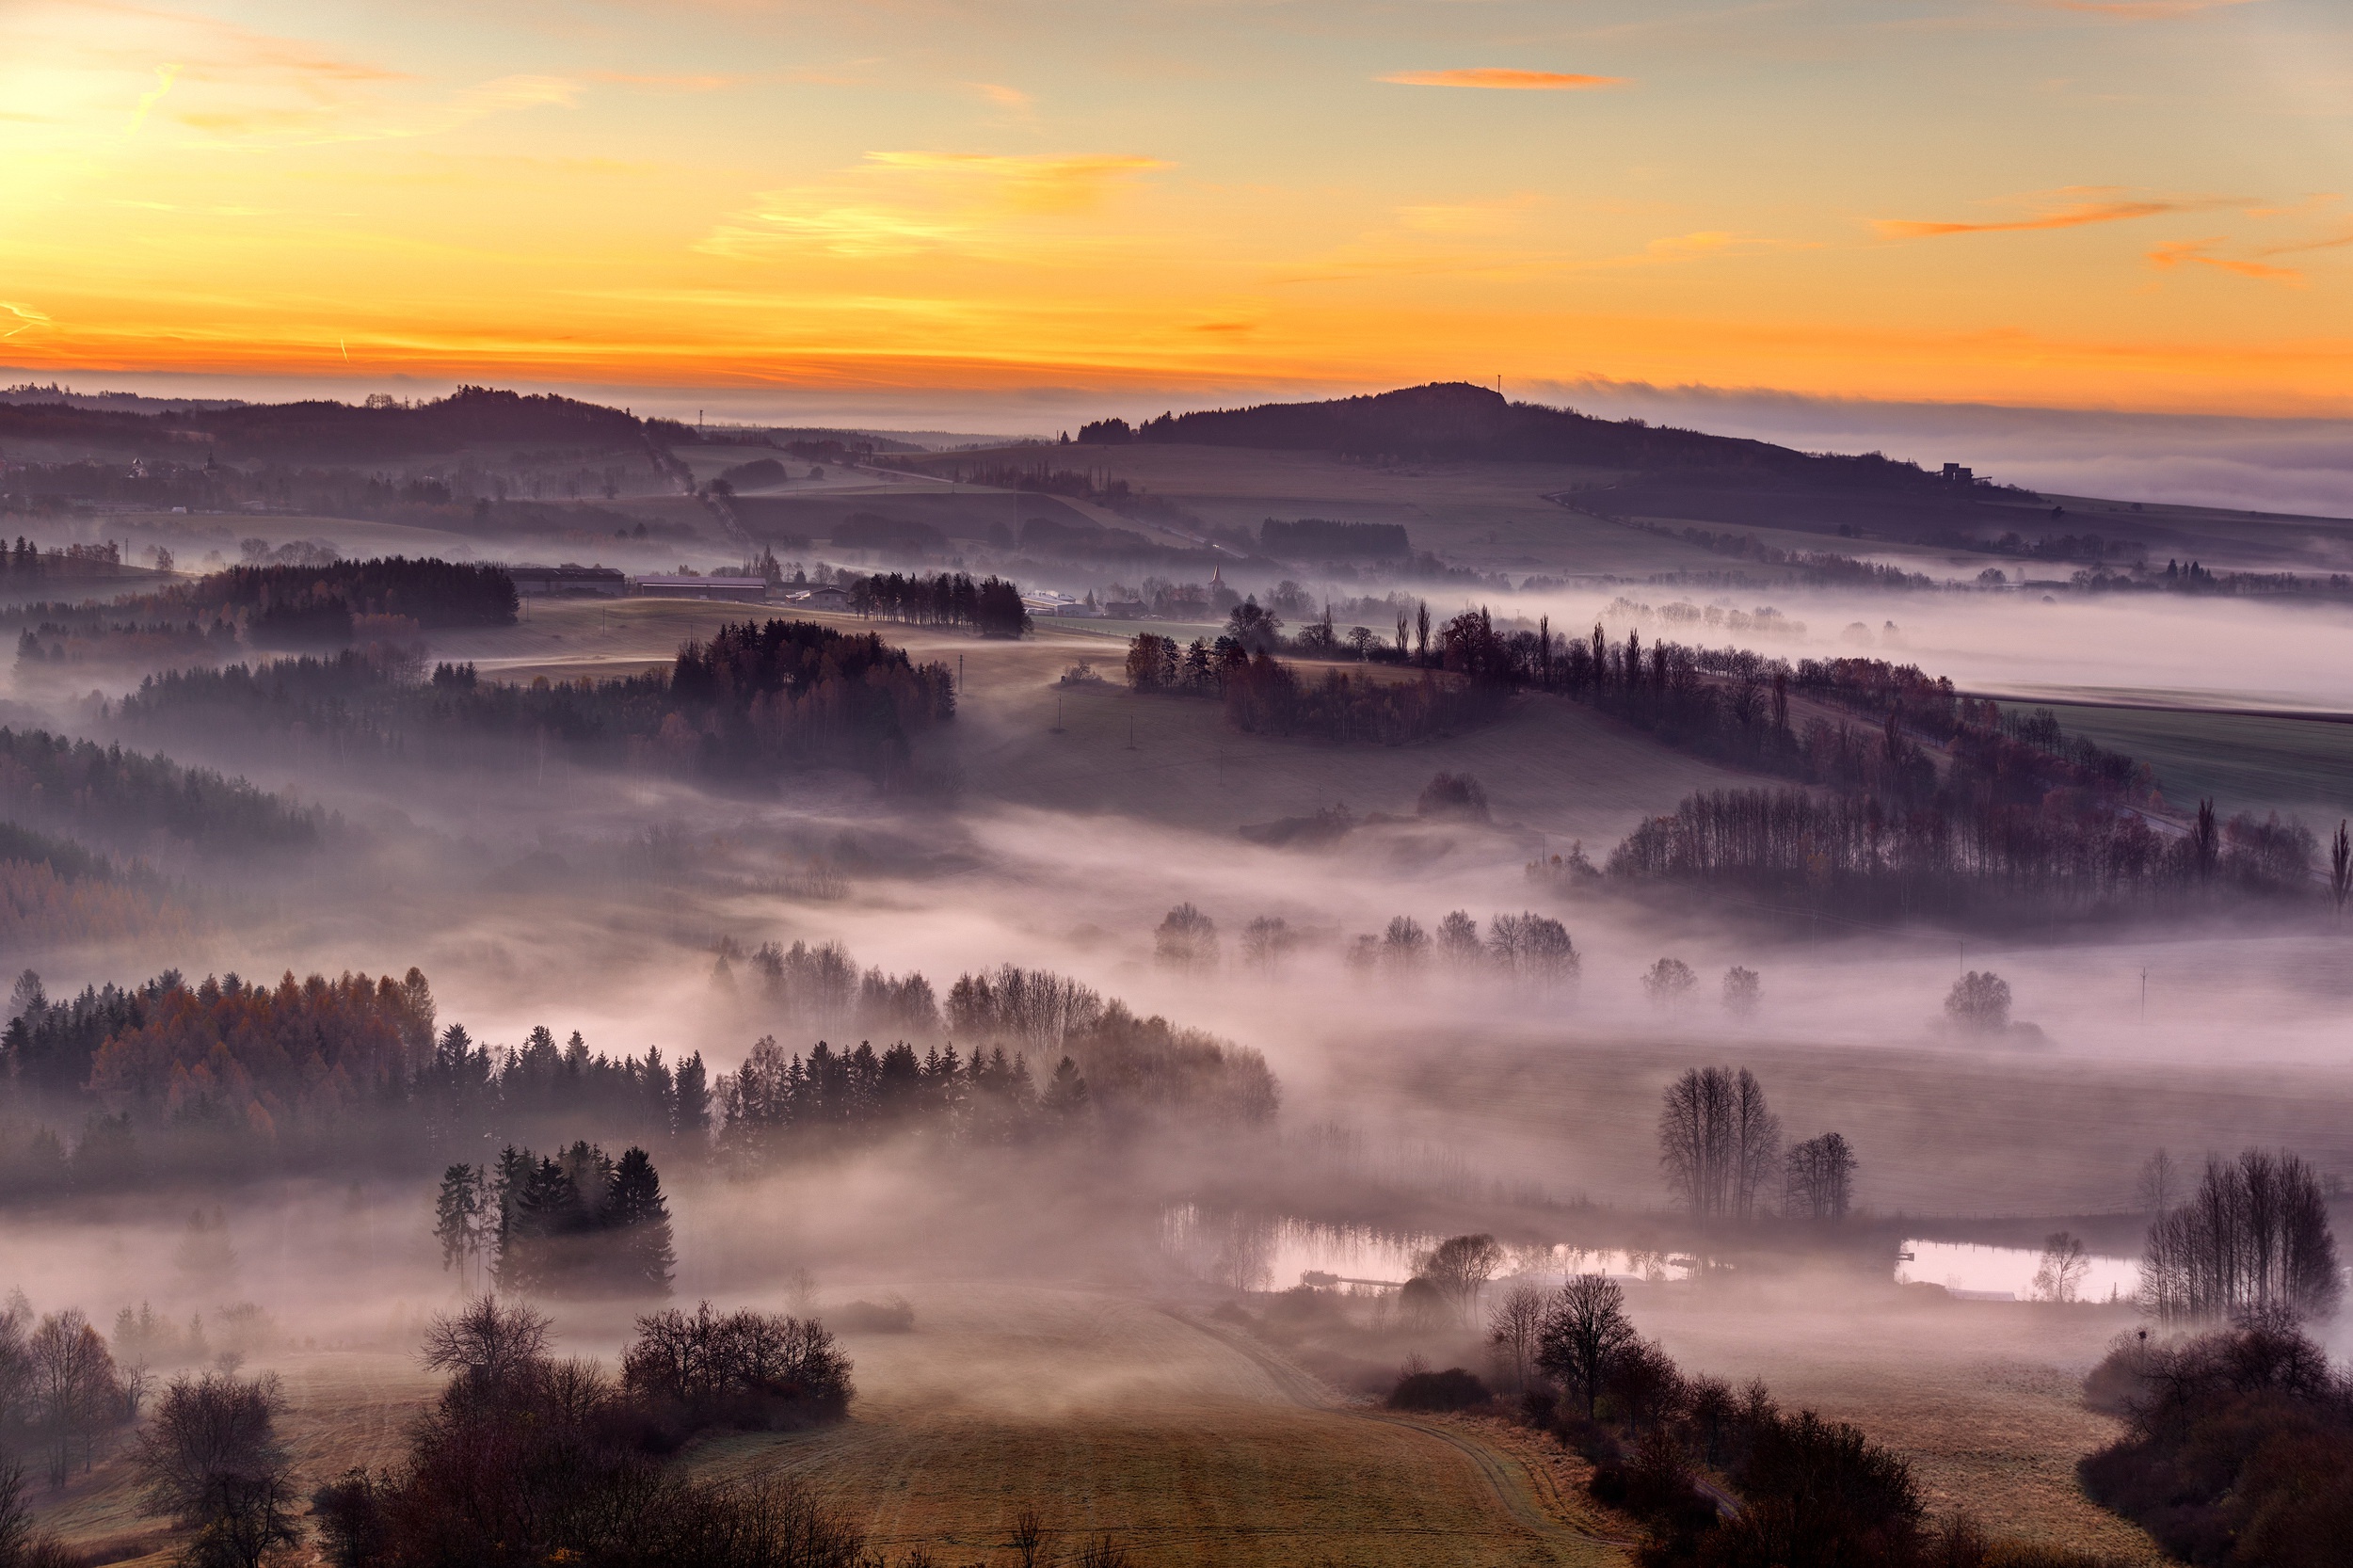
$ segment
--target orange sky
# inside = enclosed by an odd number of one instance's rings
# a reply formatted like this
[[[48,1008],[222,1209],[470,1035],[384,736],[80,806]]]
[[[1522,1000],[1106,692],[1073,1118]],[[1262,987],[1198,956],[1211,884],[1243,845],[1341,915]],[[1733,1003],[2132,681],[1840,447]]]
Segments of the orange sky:
[[[14,0],[0,29],[0,362],[41,373],[168,372],[678,387],[1130,393],[1380,386],[1441,377],[1690,382],[1860,396],[2263,413],[2353,411],[2353,12],[2304,0],[1791,0],[1779,4],[1388,4],[1031,3],[340,5],[152,7],[103,0]]]

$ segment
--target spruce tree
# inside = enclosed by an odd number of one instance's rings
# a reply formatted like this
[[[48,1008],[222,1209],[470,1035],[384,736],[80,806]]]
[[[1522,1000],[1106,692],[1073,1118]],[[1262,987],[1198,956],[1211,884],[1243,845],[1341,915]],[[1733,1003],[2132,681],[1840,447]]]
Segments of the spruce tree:
[[[609,1276],[616,1287],[631,1294],[669,1295],[675,1261],[671,1224],[656,1169],[644,1148],[632,1146],[612,1170],[602,1219],[613,1233],[607,1258]]]

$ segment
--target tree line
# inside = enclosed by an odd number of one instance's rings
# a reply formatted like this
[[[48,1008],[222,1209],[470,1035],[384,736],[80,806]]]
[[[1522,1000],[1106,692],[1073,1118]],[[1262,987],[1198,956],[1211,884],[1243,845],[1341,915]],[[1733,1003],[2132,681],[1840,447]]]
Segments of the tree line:
[[[1340,743],[1410,744],[1471,728],[1494,716],[1497,704],[1491,695],[1465,684],[1426,673],[1418,680],[1388,680],[1334,668],[1307,677],[1265,650],[1253,654],[1236,637],[1221,637],[1214,646],[1199,638],[1182,650],[1173,639],[1146,632],[1132,639],[1125,669],[1130,690],[1142,695],[1173,695],[1217,698],[1224,703],[1226,721],[1241,732],[1310,737]]]
[[[1018,637],[1031,630],[1031,620],[1016,584],[992,575],[977,582],[964,572],[925,575],[891,573],[849,577],[845,582],[851,608],[857,613],[917,624],[967,627],[985,636]]]
[[[1100,1118],[1130,1129],[1163,1118],[1208,1126],[1260,1125],[1274,1115],[1280,1090],[1259,1052],[1129,1008],[1064,976],[1009,967],[960,977],[942,1010],[920,974],[870,989],[842,952],[830,946],[774,951],[774,977],[759,963],[760,1000],[792,1022],[828,1029],[850,1016],[899,1025],[894,1045],[787,1053],[767,1036],[734,1072],[711,1077],[698,1052],[671,1064],[657,1048],[614,1058],[538,1026],[517,1047],[495,1049],[455,1022],[440,1028],[426,977],[352,974],[254,984],[232,973],[192,985],[173,970],[133,989],[109,984],[53,1002],[31,974],[19,979],[14,1017],[0,1037],[0,1168],[17,1195],[120,1191],[155,1178],[239,1176],[279,1170],[404,1169],[500,1138],[523,1143],[573,1128],[699,1164],[720,1152],[738,1167],[909,1127],[959,1142],[1003,1142]],[[605,1176],[568,1169],[584,1212],[598,1208]]]
[[[2332,1316],[2344,1294],[2344,1284],[2321,1181],[2312,1164],[2293,1153],[2249,1148],[2234,1160],[2210,1156],[2189,1200],[2158,1215],[2147,1233],[2141,1272],[2142,1306],[2161,1322],[2171,1325],[2249,1318],[2295,1320]]]
[[[406,976],[282,977],[275,987],[249,984],[233,973],[190,985],[174,970],[132,989],[110,984],[53,1002],[29,972],[16,984],[15,1016],[0,1037],[0,1130],[9,1191],[25,1195],[120,1191],[152,1179],[335,1168],[403,1169],[495,1136],[526,1138],[571,1126],[693,1158],[710,1143],[713,1096],[699,1053],[671,1064],[651,1046],[641,1058],[593,1053],[576,1032],[564,1045],[541,1026],[519,1046],[493,1050],[455,1022],[436,1032],[436,1007],[425,977],[413,968]],[[58,1129],[80,1125],[70,1147]]]
[[[400,661],[356,652],[152,675],[116,706],[125,724],[197,733],[229,723],[263,732],[298,732],[341,760],[512,769],[544,757],[550,745],[568,760],[586,764],[682,771],[736,780],[772,779],[779,769],[841,764],[892,778],[904,768],[913,741],[953,716],[952,672],[936,663],[919,665],[874,635],[778,619],[725,625],[709,640],[683,643],[668,673],[524,684],[483,681],[471,664],[440,664],[420,684]]]
[[[2233,892],[2271,899],[2313,896],[2311,866],[2316,846],[2302,825],[2242,813],[2225,824],[2206,804],[2187,833],[2168,838],[2140,815],[2050,800],[2036,808],[1981,801],[1893,811],[1874,796],[1779,788],[1705,792],[1687,797],[1673,814],[1646,821],[1611,852],[1606,866],[1610,877],[1636,883],[1678,883],[1892,918],[1924,914],[2012,916],[2030,910],[2096,913]]]
[[[960,975],[942,1003],[920,973],[893,976],[859,968],[840,945],[795,943],[789,950],[768,943],[750,957],[760,1001],[789,1029],[814,1032],[852,1031],[920,1045],[961,1040],[970,1054],[934,1050],[925,1060],[931,1099],[948,1128],[977,1118],[989,1136],[1010,1136],[1038,1114],[1054,1121],[1079,1111],[1125,1123],[1162,1116],[1214,1123],[1256,1124],[1271,1118],[1280,1098],[1276,1082],[1259,1052],[1157,1016],[1139,1017],[1123,1003],[1064,975],[1011,966]],[[864,1042],[854,1051],[826,1048],[831,1062],[856,1064],[863,1051],[872,1064],[835,1068],[866,1082],[897,1049],[877,1054]],[[791,1066],[779,1049],[765,1059],[765,1080],[781,1084]],[[917,1065],[911,1048],[891,1070],[893,1085],[907,1083]],[[878,1104],[878,1089],[856,1089],[843,1103]],[[759,1103],[776,1104],[772,1090],[763,1089]]]
[[[162,754],[146,754],[34,729],[0,728],[0,811],[10,817],[89,835],[149,853],[167,848],[215,857],[248,858],[312,850],[341,828],[340,821],[320,808],[299,806],[286,797],[206,769],[182,766]]]

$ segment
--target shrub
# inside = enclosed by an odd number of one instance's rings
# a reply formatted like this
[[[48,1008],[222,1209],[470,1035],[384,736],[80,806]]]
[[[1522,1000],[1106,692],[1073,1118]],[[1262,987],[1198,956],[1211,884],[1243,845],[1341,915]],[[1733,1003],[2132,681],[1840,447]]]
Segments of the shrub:
[[[1416,1411],[1457,1411],[1486,1403],[1493,1396],[1478,1375],[1459,1367],[1443,1370],[1409,1373],[1401,1377],[1386,1400],[1389,1409]]]

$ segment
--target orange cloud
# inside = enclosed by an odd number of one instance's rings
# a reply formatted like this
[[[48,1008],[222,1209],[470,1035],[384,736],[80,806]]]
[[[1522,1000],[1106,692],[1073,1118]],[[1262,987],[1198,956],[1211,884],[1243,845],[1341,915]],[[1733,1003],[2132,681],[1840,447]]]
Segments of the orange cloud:
[[[1389,84],[1512,90],[1572,90],[1627,86],[1629,79],[1624,77],[1499,68],[1462,68],[1446,70],[1396,72],[1376,78]]]
[[[1972,233],[2056,230],[2127,220],[2213,206],[2219,203],[2201,201],[2142,200],[2085,203],[2029,218],[1987,222],[1948,222],[1900,220],[1875,220],[1873,227],[1884,238],[1913,238]]]
[[[2301,283],[2304,276],[2296,269],[2206,254],[2213,246],[2222,243],[2219,237],[2205,240],[2159,243],[2147,255],[2148,263],[2162,270],[2169,270],[2185,264],[2201,265],[2250,278]]]

